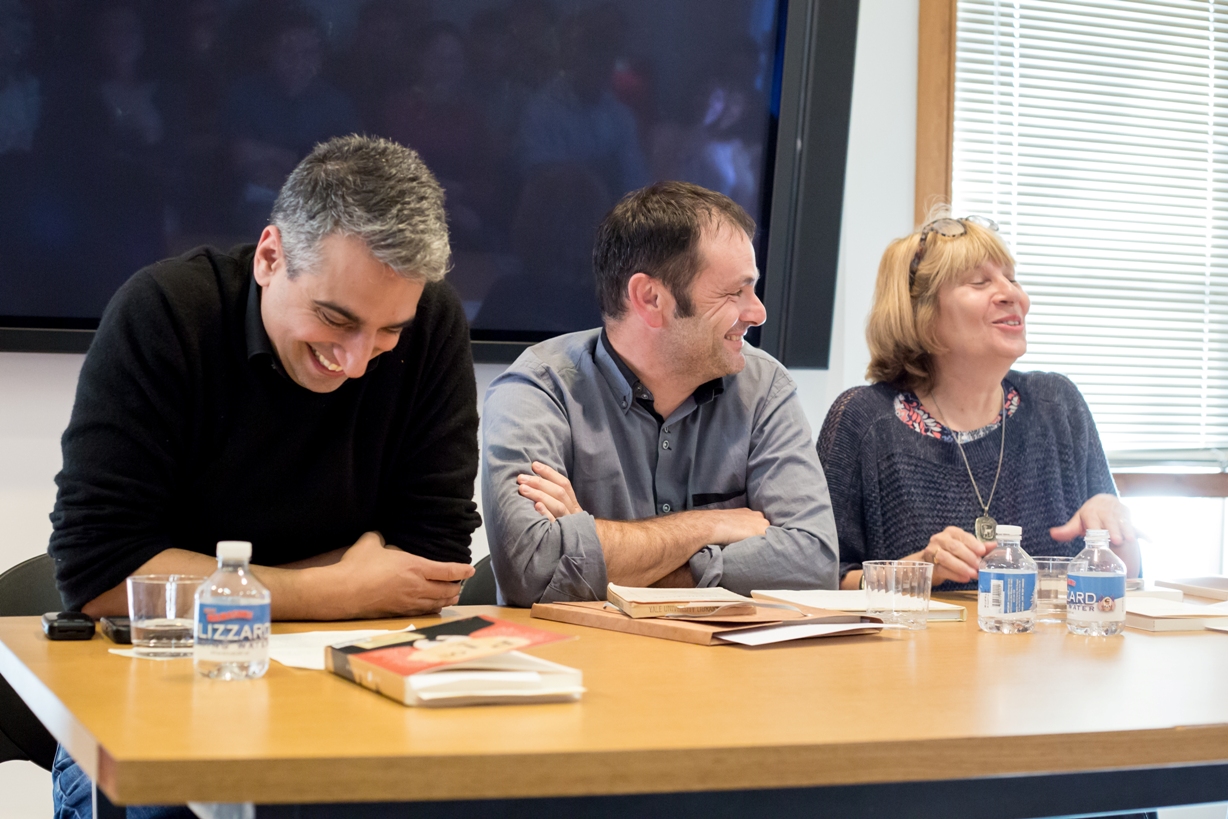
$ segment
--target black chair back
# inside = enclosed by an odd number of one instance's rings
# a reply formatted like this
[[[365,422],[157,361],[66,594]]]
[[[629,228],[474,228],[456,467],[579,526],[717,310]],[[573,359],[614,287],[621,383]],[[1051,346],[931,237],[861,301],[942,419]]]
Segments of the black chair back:
[[[475,574],[465,584],[460,594],[459,605],[497,605],[496,585],[489,555],[480,560],[475,566]]]
[[[4,678],[0,676],[0,763],[11,760],[29,760],[50,771],[56,748],[56,741],[15,692]],[[0,574],[0,616],[39,616],[48,612],[62,611],[63,603],[55,583],[53,560],[45,554],[25,561]]]

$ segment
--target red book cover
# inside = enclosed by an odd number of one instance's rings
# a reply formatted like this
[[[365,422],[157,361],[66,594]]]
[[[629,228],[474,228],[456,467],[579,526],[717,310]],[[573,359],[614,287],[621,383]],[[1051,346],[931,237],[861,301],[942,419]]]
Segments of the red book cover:
[[[492,617],[477,616],[447,622],[418,630],[379,636],[363,642],[334,647],[332,651],[356,659],[359,654],[363,662],[405,677],[428,670],[568,639],[569,636],[517,624]]]

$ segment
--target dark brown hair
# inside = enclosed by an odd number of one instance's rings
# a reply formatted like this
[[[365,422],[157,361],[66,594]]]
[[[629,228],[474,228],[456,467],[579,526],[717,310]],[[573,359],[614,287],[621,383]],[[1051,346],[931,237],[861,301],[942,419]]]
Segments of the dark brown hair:
[[[690,285],[704,263],[697,247],[703,230],[726,224],[742,229],[750,238],[754,235],[755,223],[742,207],[726,196],[687,182],[669,181],[654,184],[626,194],[605,217],[599,227],[593,253],[593,262],[600,308],[606,319],[620,319],[626,311],[626,293],[629,280],[638,271],[662,281],[677,301],[677,312],[682,318],[691,315]]]

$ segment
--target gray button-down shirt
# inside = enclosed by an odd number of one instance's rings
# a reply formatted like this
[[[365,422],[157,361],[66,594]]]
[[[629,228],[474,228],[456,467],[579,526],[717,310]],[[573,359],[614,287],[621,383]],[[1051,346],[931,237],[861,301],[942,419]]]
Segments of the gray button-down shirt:
[[[535,602],[605,599],[606,566],[594,519],[635,520],[692,509],[755,508],[772,524],[765,534],[725,546],[707,546],[690,559],[691,573],[700,587],[719,585],[744,594],[756,588],[836,588],[838,581],[837,537],[826,483],[794,383],[784,368],[769,355],[747,345],[745,370],[691,396],[661,423],[634,398],[633,387],[603,343],[599,329],[557,337],[532,347],[490,385],[483,408],[483,504],[492,560],[502,602],[525,607]],[[569,478],[583,512],[549,521],[518,493],[517,474],[530,474],[533,460],[550,465]]]

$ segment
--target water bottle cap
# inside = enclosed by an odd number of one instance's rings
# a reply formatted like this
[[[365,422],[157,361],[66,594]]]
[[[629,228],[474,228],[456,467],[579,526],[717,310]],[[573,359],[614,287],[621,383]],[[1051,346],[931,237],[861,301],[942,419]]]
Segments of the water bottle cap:
[[[1108,530],[1100,529],[1088,529],[1085,533],[1085,539],[1108,539],[1110,536]]]
[[[250,561],[252,550],[252,543],[243,541],[222,541],[217,544],[217,557],[224,561]]]
[[[1020,538],[1022,534],[1022,527],[1011,525],[996,525],[996,535],[1000,537],[1003,536]]]

